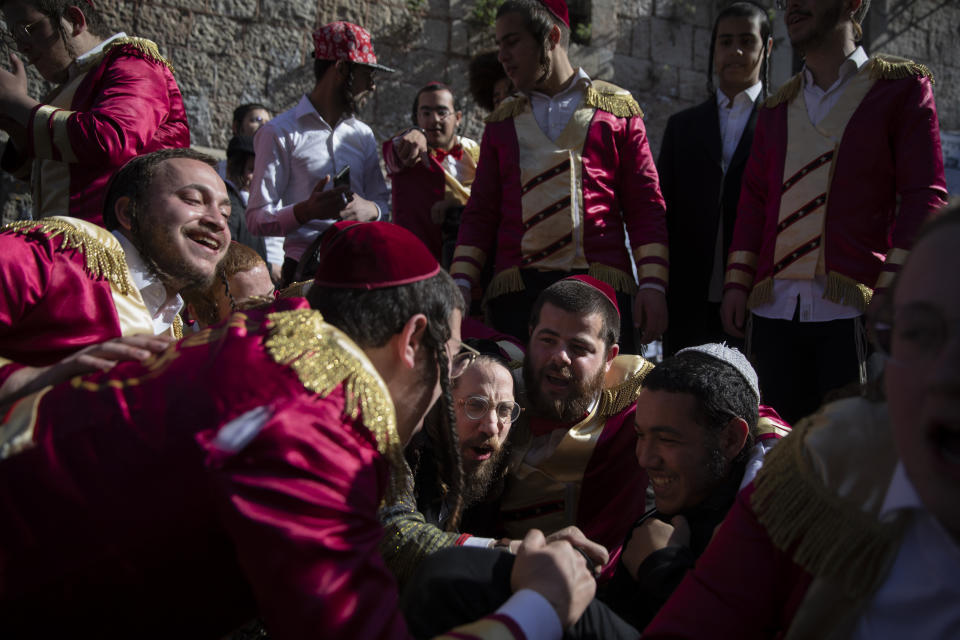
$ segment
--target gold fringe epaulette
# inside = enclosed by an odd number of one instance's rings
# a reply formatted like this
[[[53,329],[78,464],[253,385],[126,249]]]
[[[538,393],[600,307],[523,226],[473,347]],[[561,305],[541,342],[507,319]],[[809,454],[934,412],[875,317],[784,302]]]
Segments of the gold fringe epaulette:
[[[632,275],[622,270],[610,266],[597,263],[590,263],[588,271],[588,275],[608,284],[617,291],[630,295],[635,295],[637,292],[637,285]]]
[[[527,107],[529,103],[528,98],[522,95],[514,95],[503,100],[494,111],[489,114],[485,120],[486,123],[498,122],[514,118],[520,115]]]
[[[754,285],[748,297],[747,306],[750,309],[773,301],[773,292],[774,286],[773,279],[769,277]]]
[[[823,484],[821,473],[826,473],[811,463],[805,446],[807,438],[819,428],[832,422],[844,427],[844,420],[863,420],[864,416],[854,416],[850,408],[868,401],[857,398],[827,406],[799,423],[788,437],[782,439],[765,458],[763,467],[754,482],[755,490],[751,498],[751,506],[775,547],[790,554],[794,562],[815,577],[830,580],[851,597],[862,597],[873,592],[886,574],[891,554],[899,544],[905,522],[901,519],[883,522],[854,502],[840,498]],[[852,473],[868,474],[871,470],[857,468]],[[887,461],[875,460],[877,466]],[[856,459],[857,464],[870,461]]]
[[[932,85],[935,81],[931,70],[926,66],[908,59],[884,54],[873,56],[868,63],[870,77],[875,80],[883,79],[888,80],[901,79],[911,77],[925,77],[930,79]]]
[[[835,272],[830,272],[827,278],[825,290],[823,297],[833,302],[853,307],[863,313],[867,310],[873,295],[873,290],[851,278]]]
[[[129,278],[125,255],[119,244],[115,247],[106,246],[101,240],[89,234],[81,228],[63,220],[54,218],[37,219],[12,222],[2,229],[24,235],[39,233],[45,235],[49,238],[62,237],[60,250],[76,250],[84,256],[86,270],[92,277],[109,281],[122,295],[128,295],[134,288]]]
[[[623,89],[613,84],[601,81],[593,81],[591,86],[586,89],[585,103],[590,106],[612,114],[617,117],[626,118],[637,116],[643,117],[642,109],[630,93]]]
[[[597,415],[606,416],[615,415],[623,411],[635,402],[642,387],[642,383],[648,373],[654,369],[654,364],[639,356],[629,356],[638,361],[638,365],[628,378],[616,386],[601,391],[600,403],[597,411]]]
[[[164,65],[173,73],[174,67],[160,52],[157,44],[150,40],[144,38],[124,36],[111,41],[104,49],[104,54],[114,47],[123,46],[129,47],[137,51],[140,57],[160,63]]]
[[[398,434],[394,404],[386,386],[361,349],[344,333],[324,321],[320,313],[309,308],[269,314],[267,318],[272,325],[264,345],[272,359],[279,364],[291,367],[305,388],[323,398],[342,384],[344,388],[345,412],[354,419],[362,415],[362,424],[374,434],[379,452],[387,458],[393,470],[402,470],[404,464],[403,447]],[[390,474],[394,481],[402,481],[402,472]]]
[[[505,294],[523,291],[525,287],[519,268],[515,266],[506,269],[495,275],[491,280],[485,293],[485,300],[490,300]]]
[[[788,103],[797,97],[803,89],[803,77],[802,72],[795,75],[783,85],[772,95],[765,100],[762,106],[766,108],[773,108],[782,103]]]

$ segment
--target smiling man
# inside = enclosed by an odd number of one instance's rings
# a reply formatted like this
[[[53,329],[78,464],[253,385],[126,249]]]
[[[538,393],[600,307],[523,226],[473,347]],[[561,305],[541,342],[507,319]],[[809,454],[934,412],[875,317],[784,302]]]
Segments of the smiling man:
[[[189,146],[190,136],[181,95],[170,66],[153,42],[121,33],[110,35],[94,2],[67,0],[4,0],[0,3],[7,29],[3,36],[10,48],[19,51],[54,88],[42,102],[29,97],[26,73],[21,58],[11,54],[12,73],[0,67],[0,127],[11,136],[2,159],[3,169],[32,184],[34,219],[65,214],[101,224],[103,200],[110,175],[130,158],[159,149]]]
[[[459,213],[469,198],[479,155],[479,144],[457,133],[463,117],[451,89],[442,83],[432,82],[420,89],[415,97],[412,116],[414,127],[383,143],[383,155],[392,184],[393,221],[413,231],[444,264],[449,264],[451,256],[443,260],[442,250],[445,236],[455,239],[459,221]]]
[[[230,241],[227,223],[231,208],[225,186],[214,169],[215,159],[188,149],[168,149],[137,157],[129,162],[112,178],[102,216],[107,229],[74,218],[58,217],[14,223],[0,232],[0,278],[4,294],[0,301],[0,399],[7,400],[14,394],[49,384],[83,372],[108,368],[118,359],[142,359],[167,342],[147,339],[151,335],[180,337],[179,312],[183,303],[178,293],[187,287],[208,285]]]
[[[494,276],[485,290],[492,326],[525,342],[528,338],[530,311],[540,291],[570,274],[588,274],[614,287],[623,320],[617,336],[625,353],[638,353],[634,325],[642,329],[643,343],[659,338],[667,325],[665,295],[668,267],[664,205],[639,106],[628,91],[591,78],[581,69],[574,69],[568,57],[570,29],[567,4],[562,0],[508,0],[498,8],[496,25],[499,59],[519,94],[505,99],[486,121],[476,179],[462,221],[450,271],[468,300],[495,252]]]

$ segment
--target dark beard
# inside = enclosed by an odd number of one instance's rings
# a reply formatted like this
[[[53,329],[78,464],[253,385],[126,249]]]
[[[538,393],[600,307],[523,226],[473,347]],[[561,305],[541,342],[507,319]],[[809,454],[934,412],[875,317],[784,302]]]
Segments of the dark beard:
[[[483,501],[493,483],[500,478],[506,458],[508,446],[504,444],[494,451],[489,459],[481,462],[475,466],[464,461],[464,478],[463,495],[465,507]]]
[[[805,49],[818,47],[826,38],[828,34],[836,25],[839,21],[842,9],[841,5],[839,2],[824,14],[815,19],[815,30],[804,39],[795,41],[791,41],[791,46],[803,53]]]
[[[169,293],[177,293],[188,288],[207,289],[213,282],[216,273],[206,274],[198,270],[180,257],[169,238],[170,233],[176,233],[155,223],[150,216],[142,216],[139,208],[131,202],[130,206],[132,242],[139,252],[149,271],[161,281]]]
[[[540,390],[543,379],[548,371],[555,373],[563,373],[548,365],[539,372],[533,371],[531,362],[528,357],[524,362],[523,375],[528,403],[538,416],[563,423],[572,423],[581,419],[592,406],[601,393],[606,372],[602,366],[593,378],[580,382],[572,381],[566,397],[554,400],[541,394]]]

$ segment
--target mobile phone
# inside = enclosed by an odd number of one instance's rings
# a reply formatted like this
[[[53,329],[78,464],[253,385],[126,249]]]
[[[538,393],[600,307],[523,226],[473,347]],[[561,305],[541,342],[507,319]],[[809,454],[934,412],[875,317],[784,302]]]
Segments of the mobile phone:
[[[346,165],[335,175],[333,188],[345,187],[349,189],[351,184],[350,179],[350,165]]]

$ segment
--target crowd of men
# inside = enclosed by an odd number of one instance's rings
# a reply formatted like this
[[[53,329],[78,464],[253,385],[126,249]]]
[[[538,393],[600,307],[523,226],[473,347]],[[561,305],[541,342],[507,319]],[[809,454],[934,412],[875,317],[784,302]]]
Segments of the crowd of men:
[[[191,149],[182,97],[165,59],[151,41],[107,31],[94,0],[0,0],[8,43],[56,87],[42,101],[29,96],[23,60],[13,53],[0,75],[4,169],[31,182],[36,217],[0,229],[0,624],[4,637],[391,638],[954,638],[960,630],[960,257],[960,206],[947,206],[932,75],[921,63],[865,52],[860,42],[869,0],[779,0],[791,46],[803,56],[803,69],[780,88],[769,86],[770,13],[753,2],[734,2],[718,11],[711,37],[706,101],[671,116],[655,163],[638,102],[622,87],[592,78],[570,58],[570,16],[565,0],[505,0],[496,11],[496,51],[471,63],[473,97],[490,111],[480,143],[460,135],[462,98],[443,82],[430,82],[413,95],[410,125],[380,143],[359,115],[384,67],[365,28],[339,20],[314,31],[314,88],[276,118],[262,103],[237,107],[225,163]],[[663,338],[667,357],[657,364],[643,357],[642,345]],[[866,376],[872,353],[884,364],[880,379]]]

